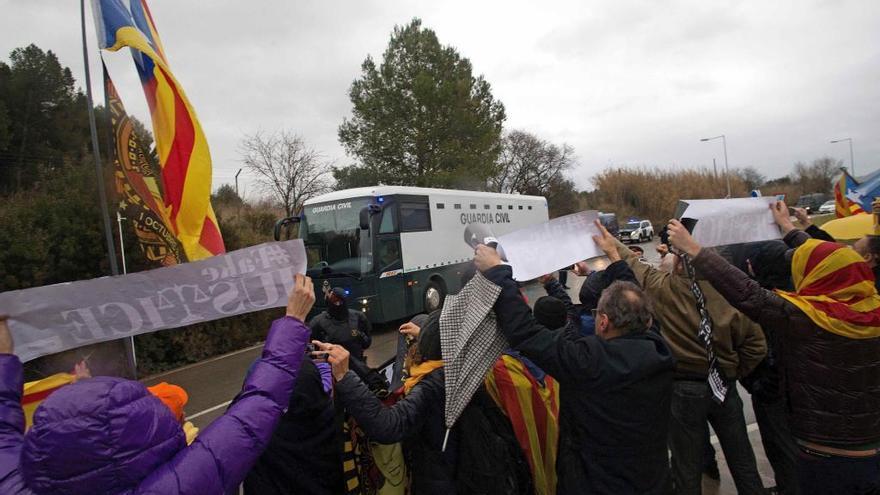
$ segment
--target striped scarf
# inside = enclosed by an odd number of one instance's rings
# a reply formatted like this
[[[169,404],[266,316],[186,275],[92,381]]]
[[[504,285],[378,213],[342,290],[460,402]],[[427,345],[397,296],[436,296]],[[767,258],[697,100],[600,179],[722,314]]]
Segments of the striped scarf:
[[[792,261],[792,274],[795,290],[791,292],[776,290],[778,294],[799,308],[819,327],[829,332],[851,339],[863,339],[880,337],[880,298],[875,287],[875,277],[871,269],[857,253],[845,245],[812,239],[807,241],[795,251]]]

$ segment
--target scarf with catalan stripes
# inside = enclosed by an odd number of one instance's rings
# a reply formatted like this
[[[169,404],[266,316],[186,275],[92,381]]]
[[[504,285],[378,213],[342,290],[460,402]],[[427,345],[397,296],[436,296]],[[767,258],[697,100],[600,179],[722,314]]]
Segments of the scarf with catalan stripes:
[[[819,327],[829,332],[851,339],[864,339],[880,337],[880,298],[875,287],[875,277],[870,267],[853,249],[841,244],[810,239],[795,250],[792,261],[792,274],[795,292],[775,291],[781,296],[799,308]]]

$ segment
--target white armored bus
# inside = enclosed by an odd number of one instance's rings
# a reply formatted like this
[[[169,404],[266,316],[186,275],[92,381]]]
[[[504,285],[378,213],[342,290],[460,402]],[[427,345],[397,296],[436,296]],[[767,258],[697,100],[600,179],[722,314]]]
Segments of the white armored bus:
[[[308,274],[316,284],[316,311],[323,310],[322,291],[341,286],[349,295],[349,308],[363,311],[373,322],[387,322],[438,309],[447,293],[459,291],[462,274],[473,256],[473,250],[464,242],[464,231],[468,224],[485,224],[497,236],[548,220],[547,202],[543,197],[454,190],[391,186],[377,186],[337,191],[308,200],[298,217],[280,220],[276,228],[276,238],[280,237],[280,230],[285,224],[299,223],[299,236],[304,242],[308,256]]]

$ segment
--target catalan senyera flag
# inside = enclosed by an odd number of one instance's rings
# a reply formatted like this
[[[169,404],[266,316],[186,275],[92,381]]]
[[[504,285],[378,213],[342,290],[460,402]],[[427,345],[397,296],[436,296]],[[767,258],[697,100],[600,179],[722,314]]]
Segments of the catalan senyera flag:
[[[834,189],[836,212],[836,217],[841,218],[865,212],[858,201],[853,201],[847,196],[859,185],[848,173],[844,171],[841,176],[835,184]]]
[[[124,46],[131,49],[151,113],[155,142],[162,169],[163,199],[169,211],[170,226],[182,245],[188,259],[194,261],[225,252],[223,241],[210,201],[212,170],[211,159],[206,139],[195,113],[181,86],[172,74],[145,0],[131,0],[131,10],[122,4],[122,0],[92,0],[100,48],[115,52]]]
[[[149,261],[165,266],[175,265],[187,261],[182,245],[174,234],[170,219],[170,209],[164,203],[161,187],[161,171],[148,161],[117,91],[105,68],[104,72],[105,88],[110,113],[115,145],[115,152],[113,158],[116,189],[120,199],[119,209],[132,224],[141,250]]]
[[[34,413],[39,405],[44,400],[52,393],[60,388],[76,381],[76,375],[69,373],[58,373],[40,380],[25,383],[23,388],[22,403],[26,424],[26,430],[32,426]]]
[[[551,376],[545,375],[542,381],[537,380],[522,361],[511,355],[503,354],[495,363],[486,377],[484,383],[489,394],[509,418],[518,441],[529,463],[536,491],[540,495],[551,495],[556,493],[556,463],[558,448],[559,385]]]
[[[778,294],[798,307],[819,327],[829,332],[851,339],[864,339],[880,337],[880,298],[875,287],[875,277],[871,269],[861,256],[852,249],[842,244],[810,239],[796,249],[792,259],[792,274],[795,292],[777,291]]]

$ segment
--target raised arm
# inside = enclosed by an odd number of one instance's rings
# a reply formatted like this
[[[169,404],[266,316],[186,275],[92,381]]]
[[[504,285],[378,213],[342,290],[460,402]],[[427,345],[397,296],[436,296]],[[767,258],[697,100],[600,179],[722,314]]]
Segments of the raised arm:
[[[136,493],[189,494],[204,493],[231,493],[243,480],[267,445],[283,412],[287,409],[294,384],[304,357],[309,334],[309,328],[302,322],[315,300],[310,278],[297,275],[288,305],[287,316],[273,322],[265,343],[262,355],[251,368],[240,392],[224,415],[216,420],[200,434],[192,445],[179,451],[169,462],[160,466],[140,484]]]
[[[0,316],[0,493],[19,493],[18,489],[22,487],[22,479],[18,471],[19,459],[23,441],[25,421],[21,404],[23,384],[23,376],[22,365],[18,357],[14,355],[11,335],[7,326],[5,316]]]
[[[559,281],[551,275],[545,275],[546,278],[542,278],[543,287],[549,296],[554,297],[562,301],[566,309],[569,321],[577,321],[579,316],[578,311],[571,299],[568,293]]]
[[[671,220],[668,229],[671,244],[691,257],[694,268],[699,271],[730,304],[763,327],[773,328],[784,327],[792,315],[794,310],[792,305],[776,294],[763,288],[757,282],[731,264],[712,249],[703,249],[693,238],[684,226],[676,220]]]
[[[429,410],[443,404],[444,398],[443,381],[424,378],[403,399],[389,407],[384,405],[368,388],[354,372],[349,370],[350,353],[342,346],[319,342],[315,342],[321,353],[326,353],[326,358],[331,365],[333,376],[337,381],[336,386],[337,398],[372,440],[385,444],[397,442],[419,430],[426,417]]]
[[[494,249],[480,245],[475,261],[487,279],[500,286],[502,290],[495,304],[495,311],[501,331],[511,345],[549,374],[561,382],[573,379],[588,379],[597,372],[595,354],[589,342],[591,338],[568,339],[564,332],[550,330],[542,326],[535,320],[529,307],[521,297],[516,283],[512,278],[511,266],[505,265],[485,265],[480,262],[481,251],[490,250],[494,253]]]

